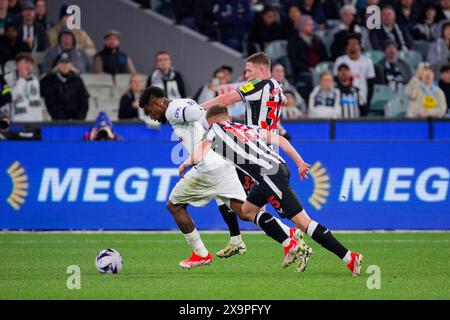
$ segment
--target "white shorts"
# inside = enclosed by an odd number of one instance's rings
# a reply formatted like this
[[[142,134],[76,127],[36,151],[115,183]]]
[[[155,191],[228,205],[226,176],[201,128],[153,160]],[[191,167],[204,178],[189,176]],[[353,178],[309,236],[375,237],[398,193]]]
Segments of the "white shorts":
[[[189,204],[196,207],[202,207],[207,205],[211,200],[215,198],[218,205],[225,204],[230,208],[230,199],[236,199],[245,202],[246,196],[235,169],[232,165],[225,163],[221,170],[216,170],[214,175],[209,172],[198,172],[197,168],[192,168],[183,179],[180,179],[171,192],[169,196],[169,201],[174,204]]]

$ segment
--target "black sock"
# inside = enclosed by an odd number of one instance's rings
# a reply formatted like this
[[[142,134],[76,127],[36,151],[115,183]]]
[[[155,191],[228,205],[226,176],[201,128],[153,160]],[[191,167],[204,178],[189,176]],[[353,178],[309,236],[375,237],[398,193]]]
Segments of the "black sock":
[[[348,249],[343,246],[333,235],[331,231],[320,224],[319,224],[313,220],[308,227],[307,234],[310,235],[313,240],[317,242],[323,247],[337,255],[342,260],[346,254]]]
[[[262,212],[257,215],[254,222],[270,237],[281,244],[285,241],[288,237],[284,231],[281,227],[277,222],[275,218],[270,214],[266,212]]]
[[[236,236],[240,235],[240,230],[238,222],[237,215],[230,209],[229,209],[227,205],[223,204],[224,205],[219,206],[219,209],[222,215],[222,216],[228,227],[230,232],[230,236]]]

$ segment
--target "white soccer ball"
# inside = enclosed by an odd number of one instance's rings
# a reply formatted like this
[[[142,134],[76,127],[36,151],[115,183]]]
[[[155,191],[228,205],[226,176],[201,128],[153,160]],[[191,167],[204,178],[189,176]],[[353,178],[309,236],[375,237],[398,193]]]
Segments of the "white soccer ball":
[[[101,273],[117,273],[121,271],[124,262],[123,259],[118,251],[113,249],[105,249],[100,251],[96,258],[95,263],[97,270]]]

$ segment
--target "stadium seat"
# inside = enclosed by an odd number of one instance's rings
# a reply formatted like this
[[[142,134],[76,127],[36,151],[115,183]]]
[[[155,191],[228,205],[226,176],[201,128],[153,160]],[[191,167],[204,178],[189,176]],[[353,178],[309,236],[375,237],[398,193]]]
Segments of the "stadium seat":
[[[374,64],[375,65],[379,63],[384,57],[384,53],[382,51],[374,50],[368,50],[363,52],[363,55],[371,59]]]
[[[404,117],[409,107],[409,101],[408,97],[404,94],[404,90],[401,90],[393,96],[388,102],[385,106],[385,117],[392,118],[397,118]]]
[[[413,74],[417,67],[423,60],[422,55],[417,51],[411,50],[407,50],[409,51],[399,51],[398,53],[398,57],[408,63],[413,71]]]
[[[288,43],[287,40],[276,40],[271,42],[269,42],[271,43],[267,46],[265,51],[272,61],[276,61],[281,58],[287,56],[287,47]]]
[[[423,60],[427,60],[426,59],[430,45],[430,43],[426,41],[415,41],[414,44],[416,51],[418,51],[422,56]]]
[[[119,120],[118,119],[119,100],[117,99],[107,99],[97,98],[97,105],[99,112],[101,111],[105,111],[110,119],[113,121]]]
[[[330,54],[331,47],[333,40],[333,35],[330,28],[325,30],[319,30],[315,32],[315,35],[319,37],[325,46],[327,50],[328,54]]]
[[[111,75],[107,74],[80,74],[81,77],[91,97],[96,97],[104,99],[112,98],[112,90],[114,86],[113,79]]]
[[[314,68],[314,69],[312,73],[313,81],[313,85],[315,86],[319,84],[319,82],[320,74],[326,71],[328,71],[332,72],[333,70],[333,68],[334,62],[329,61],[325,61],[320,63]]]
[[[374,87],[374,91],[370,104],[369,111],[373,112],[374,113],[382,115],[384,114],[385,106],[395,94],[395,92],[391,90],[388,86],[376,84]]]

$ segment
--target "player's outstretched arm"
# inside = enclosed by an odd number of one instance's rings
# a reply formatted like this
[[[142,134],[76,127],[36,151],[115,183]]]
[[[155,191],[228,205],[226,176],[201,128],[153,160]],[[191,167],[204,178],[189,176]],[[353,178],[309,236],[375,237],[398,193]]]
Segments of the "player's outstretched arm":
[[[237,102],[241,101],[241,97],[237,91],[233,89],[233,91],[227,93],[214,98],[202,104],[201,105],[202,108],[206,110],[211,107],[215,105],[223,105],[228,106]]]
[[[195,149],[185,161],[179,167],[179,173],[180,177],[184,178],[184,172],[189,168],[199,163],[203,160],[210,149],[211,143],[211,142],[207,140],[203,140]]]
[[[275,145],[279,145],[280,148],[294,161],[298,168],[300,179],[303,180],[303,178],[308,178],[309,169],[311,165],[305,162],[296,150],[287,139],[277,134],[267,131],[269,130],[262,129],[259,131],[263,138],[268,144]]]

